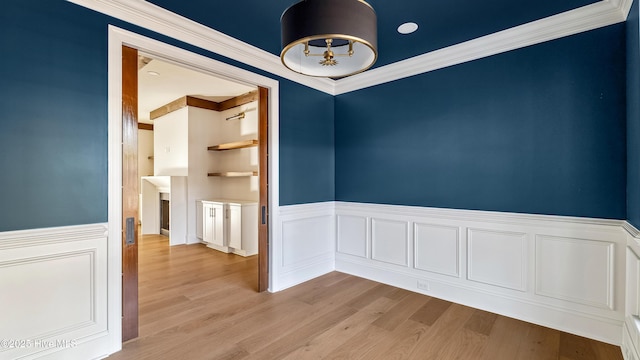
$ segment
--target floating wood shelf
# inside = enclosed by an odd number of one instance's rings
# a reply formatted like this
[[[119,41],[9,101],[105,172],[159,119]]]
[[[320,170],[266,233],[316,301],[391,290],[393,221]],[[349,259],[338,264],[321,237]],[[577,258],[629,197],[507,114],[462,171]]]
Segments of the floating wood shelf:
[[[208,176],[231,177],[241,177],[258,176],[258,172],[256,171],[248,171],[246,172],[224,172],[208,173]]]
[[[217,151],[245,148],[257,146],[258,144],[258,140],[246,140],[244,141],[240,141],[222,144],[211,146],[208,147],[208,150]]]

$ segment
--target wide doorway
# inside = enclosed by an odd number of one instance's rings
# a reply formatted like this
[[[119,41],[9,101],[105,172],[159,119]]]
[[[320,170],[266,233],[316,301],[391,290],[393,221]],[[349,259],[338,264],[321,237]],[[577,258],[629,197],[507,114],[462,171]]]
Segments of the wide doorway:
[[[138,76],[146,57],[150,55],[153,60],[160,60],[211,76],[219,76],[223,79],[256,89],[229,99],[216,101],[207,97],[212,95],[198,93],[197,96],[184,95],[190,107],[193,98],[198,102],[210,102],[226,108],[210,109],[218,112],[229,111],[238,111],[237,107],[249,106],[230,116],[221,115],[217,119],[230,124],[251,116],[251,112],[257,119],[257,125],[252,126],[255,131],[251,140],[241,139],[228,140],[221,138],[207,141],[204,149],[205,157],[212,158],[225,151],[235,152],[236,156],[221,155],[222,159],[209,161],[209,166],[203,167],[206,175],[195,180],[204,182],[212,180],[221,183],[227,178],[245,178],[256,197],[249,199],[227,194],[241,192],[238,182],[228,181],[228,184],[202,188],[215,189],[213,194],[200,194],[189,191],[198,188],[197,184],[188,187],[189,173],[159,174],[154,164],[153,176],[170,176],[169,195],[169,237],[157,239],[172,244],[206,245],[208,251],[219,251],[224,255],[232,254],[243,259],[255,257],[257,275],[252,283],[256,284],[254,291],[263,291],[268,288],[269,278],[269,260],[271,256],[267,247],[268,242],[271,207],[277,207],[277,203],[272,205],[270,191],[277,191],[277,179],[274,186],[267,187],[270,175],[269,166],[274,161],[267,156],[270,148],[269,140],[275,136],[277,147],[277,136],[269,132],[269,119],[272,115],[269,97],[274,88],[277,98],[277,82],[230,67],[188,52],[158,43],[150,46],[147,38],[140,50],[123,45],[121,49],[129,48],[134,50],[138,64],[135,69],[122,65],[122,106],[123,110],[122,137],[122,148],[131,147],[132,142],[137,146],[138,138],[137,133],[129,138],[124,120],[127,107],[138,107],[137,96],[134,96],[135,106],[126,103],[127,99],[125,81],[129,73],[135,73],[136,88],[138,84]],[[122,207],[122,221],[112,221],[118,214],[110,205],[110,224],[123,224],[121,230],[123,234],[122,251],[122,286],[123,340],[137,337],[137,330],[130,336],[126,336],[126,329],[137,328],[138,310],[138,279],[137,268],[139,235],[147,231],[142,229],[146,221],[140,221],[139,210],[144,214],[142,189],[134,189],[139,192],[140,200],[135,207],[135,211],[127,212]],[[238,219],[238,213],[242,214],[241,218],[254,217],[247,221],[223,220],[229,223],[222,225],[223,249],[211,245],[220,240],[211,241],[205,234],[204,215],[208,213],[199,202],[204,201],[223,201],[225,207],[222,212],[214,212],[223,219]],[[125,168],[129,154],[123,150],[121,160],[112,162],[122,164],[122,179],[135,172],[136,181],[139,185],[143,174],[138,172],[138,163],[129,169]],[[251,232],[258,233],[257,251],[245,246],[245,234]],[[162,200],[159,195],[162,191],[158,188],[158,195],[153,200],[157,205],[158,225],[153,227],[160,233],[162,216],[160,212]],[[232,167],[237,158],[247,160],[248,167],[237,171]],[[135,223],[135,245],[129,245],[129,223]],[[171,144],[162,148],[165,154],[180,154],[175,145]],[[124,195],[127,187],[123,182],[122,191],[122,205],[134,203]],[[148,160],[157,161],[157,149],[154,143],[154,154],[141,158]],[[110,181],[110,195],[119,190],[116,181]],[[245,149],[257,148],[257,156],[242,154]],[[228,128],[211,132],[222,137],[230,132]],[[176,202],[192,210],[177,211],[173,208]],[[143,131],[157,131],[155,124],[145,124]],[[257,205],[244,212],[245,202],[253,202]],[[160,55],[158,48],[169,51],[169,55]],[[127,326],[128,319],[133,319],[134,326]],[[247,131],[247,126],[239,125],[240,131]],[[184,60],[177,61],[175,54],[180,54]],[[236,142],[251,145],[237,147]],[[128,214],[136,214],[132,222]],[[138,125],[138,113],[135,117],[136,128]],[[182,216],[184,221],[172,221]],[[193,140],[187,136],[187,145]],[[112,125],[109,134],[114,135]],[[109,231],[117,232],[111,226]],[[269,88],[260,86],[267,83]],[[238,223],[246,223],[241,228]],[[230,165],[231,169],[224,169]],[[195,132],[199,135],[204,132]],[[202,107],[195,106],[198,110]],[[224,72],[225,76],[219,74]]]

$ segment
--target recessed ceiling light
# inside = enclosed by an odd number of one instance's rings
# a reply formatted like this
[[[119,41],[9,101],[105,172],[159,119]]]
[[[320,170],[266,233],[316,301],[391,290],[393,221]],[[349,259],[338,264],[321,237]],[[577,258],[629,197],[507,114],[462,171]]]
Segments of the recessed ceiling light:
[[[147,71],[147,74],[153,76],[158,76],[161,74],[155,71]]]
[[[402,34],[409,34],[414,32],[418,29],[418,25],[416,23],[412,22],[408,22],[401,24],[397,29],[398,32]]]

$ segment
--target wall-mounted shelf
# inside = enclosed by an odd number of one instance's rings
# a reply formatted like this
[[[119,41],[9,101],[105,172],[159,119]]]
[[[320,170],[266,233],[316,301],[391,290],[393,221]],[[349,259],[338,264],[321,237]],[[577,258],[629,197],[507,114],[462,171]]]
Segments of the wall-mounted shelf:
[[[220,151],[236,149],[244,148],[253,147],[258,145],[258,140],[243,140],[245,141],[240,141],[222,144],[211,146],[208,147],[208,150],[216,151]]]
[[[256,171],[248,171],[246,172],[224,172],[208,173],[208,176],[229,177],[243,177],[258,176],[258,172]]]

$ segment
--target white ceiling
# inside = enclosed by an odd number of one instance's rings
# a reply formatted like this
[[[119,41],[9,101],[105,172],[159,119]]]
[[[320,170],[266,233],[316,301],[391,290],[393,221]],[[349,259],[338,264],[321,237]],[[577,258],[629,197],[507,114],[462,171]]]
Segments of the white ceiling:
[[[144,123],[153,123],[149,118],[150,112],[179,98],[187,95],[219,102],[256,90],[256,88],[224,79],[201,72],[159,60],[153,59],[139,70],[138,89],[138,121]],[[159,75],[152,75],[148,72],[155,72]]]

